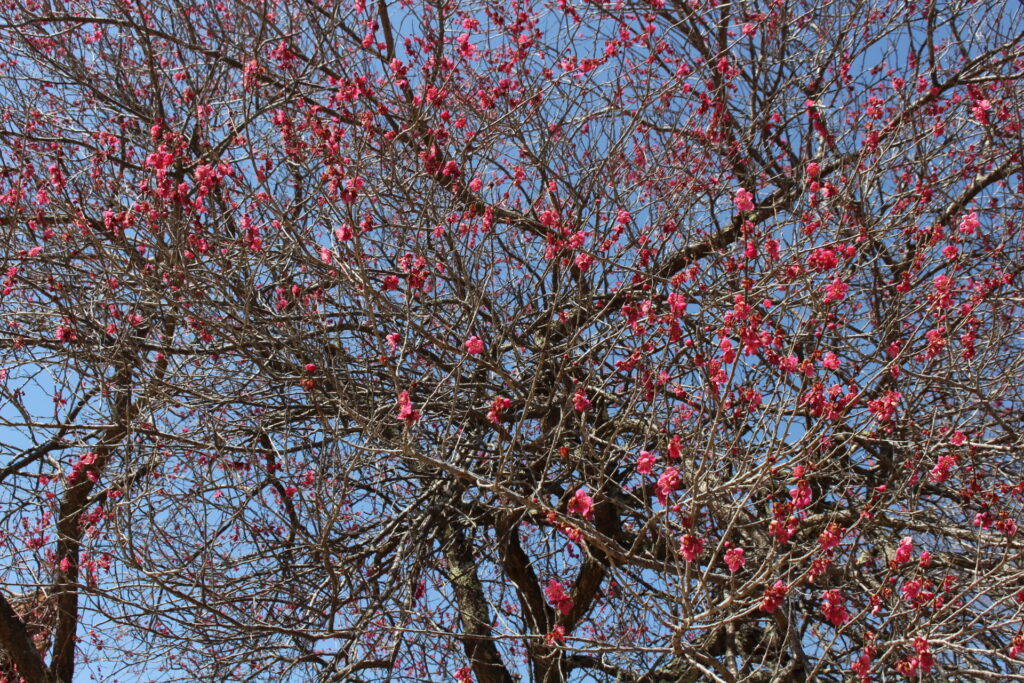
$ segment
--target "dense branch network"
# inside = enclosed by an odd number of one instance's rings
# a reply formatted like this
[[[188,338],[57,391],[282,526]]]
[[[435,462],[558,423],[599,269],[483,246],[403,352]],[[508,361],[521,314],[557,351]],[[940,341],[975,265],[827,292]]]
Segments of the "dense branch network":
[[[3,4],[0,29],[7,56],[0,66],[0,359],[4,586],[0,603],[0,680],[69,682],[85,674],[190,680],[727,682],[968,679],[1022,680],[1022,368],[1021,82],[1024,58],[1019,10],[1000,3],[602,2],[157,2],[50,0]]]

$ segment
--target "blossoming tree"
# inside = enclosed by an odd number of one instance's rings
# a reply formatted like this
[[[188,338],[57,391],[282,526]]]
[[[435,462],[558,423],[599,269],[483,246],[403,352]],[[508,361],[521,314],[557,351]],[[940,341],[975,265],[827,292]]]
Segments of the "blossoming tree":
[[[86,679],[558,682],[1022,680],[1024,440],[1024,242],[1021,9],[1014,3],[754,0],[266,1],[9,0],[0,7],[0,438],[1,680],[68,682]]]

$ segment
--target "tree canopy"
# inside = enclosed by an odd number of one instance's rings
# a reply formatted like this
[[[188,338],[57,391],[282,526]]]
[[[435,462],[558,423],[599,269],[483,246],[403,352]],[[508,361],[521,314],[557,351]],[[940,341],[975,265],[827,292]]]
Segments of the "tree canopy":
[[[684,683],[780,681],[1024,680],[1024,520],[1024,196],[1022,192],[1024,37],[1020,4],[988,0],[643,0],[352,0],[7,0],[0,5],[0,542],[0,681],[70,683],[73,679]]]

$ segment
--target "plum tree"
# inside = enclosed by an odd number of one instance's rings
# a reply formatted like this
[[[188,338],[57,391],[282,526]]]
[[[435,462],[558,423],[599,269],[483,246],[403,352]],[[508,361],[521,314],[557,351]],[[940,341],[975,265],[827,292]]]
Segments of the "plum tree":
[[[212,680],[643,682],[1024,680],[1024,540],[1019,532],[1024,492],[1022,93],[1024,42],[1019,5],[992,1],[627,0],[256,1],[6,0],[0,8],[0,401],[2,680],[70,682],[76,677]]]

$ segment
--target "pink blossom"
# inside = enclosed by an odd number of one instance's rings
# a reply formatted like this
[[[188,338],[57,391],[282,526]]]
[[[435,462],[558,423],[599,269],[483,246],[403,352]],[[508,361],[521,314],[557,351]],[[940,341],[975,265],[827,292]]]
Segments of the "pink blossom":
[[[938,458],[936,464],[929,472],[929,477],[933,483],[944,483],[949,477],[951,469],[956,465],[956,457],[951,455],[943,455]]]
[[[807,262],[809,267],[818,272],[825,272],[834,268],[838,265],[838,256],[834,250],[830,248],[818,248],[808,258]]]
[[[918,654],[918,663],[922,672],[929,673],[934,663],[933,655],[930,652],[930,646],[926,639],[918,637],[914,639],[913,647]]]
[[[844,532],[842,528],[839,524],[832,522],[819,535],[818,542],[823,551],[829,551],[836,547],[840,544]]]
[[[490,409],[488,412],[487,417],[490,422],[494,424],[499,424],[501,420],[501,415],[505,409],[511,406],[511,400],[502,396],[496,396],[492,401]]]
[[[679,435],[673,435],[673,436],[668,445],[668,459],[677,460],[681,458],[681,441]]]
[[[351,225],[347,224],[344,224],[335,230],[335,236],[338,241],[344,242],[352,239],[353,235],[353,230]]]
[[[590,255],[585,253],[578,253],[574,262],[581,272],[586,272],[594,262],[594,258]]]
[[[754,209],[753,196],[750,192],[743,188],[740,188],[735,194],[733,200],[738,210],[743,211],[750,211]]]
[[[793,503],[794,507],[798,509],[806,507],[812,503],[812,492],[809,484],[807,480],[801,479],[797,484],[796,488],[792,489],[789,493]]]
[[[834,278],[832,282],[825,288],[825,303],[844,300],[846,297],[850,286],[839,278]]]
[[[56,340],[60,342],[72,342],[77,341],[77,334],[73,327],[66,325],[61,325],[56,329],[55,336]]]
[[[868,646],[865,650],[851,666],[851,670],[858,676],[861,683],[866,683],[870,681],[869,673],[872,666],[872,660],[874,653],[874,649]]]
[[[408,391],[402,391],[399,396],[398,401],[399,407],[398,418],[409,424],[411,424],[419,420],[421,416],[420,412],[413,409],[411,400]]]
[[[823,613],[828,621],[834,626],[840,626],[844,623],[849,620],[850,616],[848,611],[845,606],[841,591],[837,589],[825,591],[821,608]]]
[[[573,601],[565,592],[561,583],[554,579],[550,579],[545,590],[545,594],[549,602],[560,612],[564,615],[568,615],[571,611],[573,606]]]
[[[874,400],[868,402],[868,409],[876,418],[880,422],[884,423],[891,420],[902,397],[901,393],[893,391],[887,391],[882,398]]]
[[[441,171],[442,175],[447,176],[458,177],[461,175],[461,171],[459,170],[457,162],[453,160],[448,160],[445,164]]]
[[[680,552],[683,558],[687,562],[692,562],[703,552],[704,546],[704,540],[691,534],[686,534],[681,538]]]
[[[902,538],[896,550],[894,561],[897,565],[909,562],[912,556],[913,548],[913,538],[909,536]]]
[[[574,409],[579,412],[584,412],[590,408],[591,403],[584,389],[579,389],[574,393],[573,401]]]
[[[722,352],[722,363],[729,364],[735,361],[736,355],[732,342],[727,338],[725,338],[720,341],[719,347]]]
[[[1024,653],[1024,634],[1018,634],[1011,640],[1011,646],[1009,650],[1009,655],[1011,658],[1015,658]]]
[[[788,592],[788,587],[782,580],[777,580],[773,586],[765,590],[760,609],[769,614],[774,612],[783,602]]]
[[[679,471],[673,467],[669,467],[665,471],[659,478],[656,485],[656,491],[660,504],[665,505],[669,496],[677,490],[680,484],[680,478]]]
[[[593,519],[593,501],[592,497],[588,495],[585,488],[580,487],[570,500],[567,507],[569,514],[581,516],[586,519]]]
[[[645,450],[641,450],[636,463],[637,473],[645,475],[651,474],[653,466],[656,461],[656,456],[652,453]]]
[[[467,352],[474,355],[482,353],[484,349],[484,342],[476,336],[471,336],[465,341],[465,345]]]
[[[900,589],[904,599],[908,602],[913,603],[917,600],[921,587],[921,580],[908,580]]]
[[[469,59],[473,57],[476,51],[476,49],[470,41],[470,34],[464,32],[457,37],[456,40],[459,45],[459,50],[461,55],[466,58]]]
[[[48,167],[51,182],[55,189],[60,190],[64,188],[65,184],[65,178],[63,173],[58,165],[55,162]]]
[[[996,522],[996,528],[1002,532],[1006,536],[1011,539],[1015,537],[1019,530],[1019,525],[1012,519],[1006,518],[1008,519],[1002,519]]]
[[[823,366],[828,369],[834,371],[840,367],[840,360],[834,352],[829,351],[824,356],[822,363]]]
[[[545,635],[545,643],[549,646],[553,646],[557,644],[564,644],[565,640],[565,627],[562,625],[556,625],[551,631]]]
[[[727,550],[724,556],[724,560],[730,571],[730,572],[735,573],[746,564],[745,552],[741,546]]]
[[[782,544],[788,543],[791,538],[795,535],[798,527],[798,521],[792,515],[784,519],[774,519],[769,522],[769,532]]]
[[[968,235],[972,235],[980,225],[980,221],[978,220],[976,212],[970,212],[962,218],[959,227],[960,234]]]

